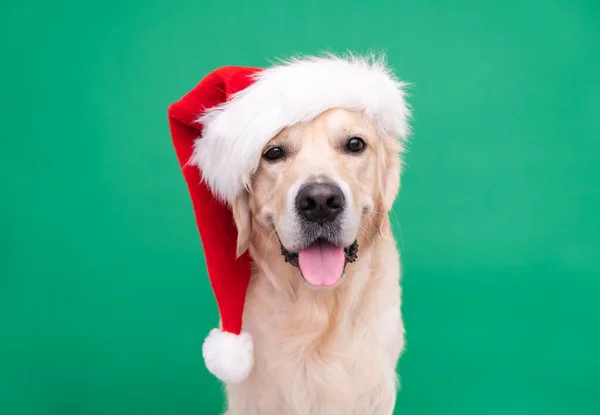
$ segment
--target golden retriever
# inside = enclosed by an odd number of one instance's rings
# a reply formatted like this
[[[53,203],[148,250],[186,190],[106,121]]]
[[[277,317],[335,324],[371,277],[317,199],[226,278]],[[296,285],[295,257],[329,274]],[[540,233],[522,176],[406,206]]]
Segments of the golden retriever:
[[[395,138],[382,136],[376,127],[359,112],[334,107],[309,122],[285,128],[264,147],[262,160],[252,179],[251,189],[238,196],[232,207],[238,234],[238,254],[248,250],[253,260],[253,274],[247,294],[243,325],[255,341],[255,367],[243,383],[226,385],[228,415],[390,415],[394,409],[398,385],[396,366],[404,346],[404,329],[401,312],[400,263],[388,216],[400,185],[402,146]]]

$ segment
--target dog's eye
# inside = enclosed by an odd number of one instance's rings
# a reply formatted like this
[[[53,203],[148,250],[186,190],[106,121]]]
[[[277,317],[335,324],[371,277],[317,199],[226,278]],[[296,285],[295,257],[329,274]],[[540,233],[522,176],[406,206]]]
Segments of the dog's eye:
[[[349,139],[346,145],[347,150],[353,153],[358,153],[363,151],[365,147],[365,143],[362,139],[357,137],[354,137]]]
[[[263,157],[268,160],[271,161],[275,161],[282,158],[284,156],[284,152],[282,148],[280,147],[272,147],[264,153]]]

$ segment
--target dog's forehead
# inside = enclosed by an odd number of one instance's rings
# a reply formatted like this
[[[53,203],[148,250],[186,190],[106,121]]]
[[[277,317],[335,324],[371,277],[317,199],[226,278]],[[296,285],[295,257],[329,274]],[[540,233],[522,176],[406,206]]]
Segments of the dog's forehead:
[[[358,112],[346,109],[338,108],[334,108],[322,113],[313,120],[315,124],[320,125],[324,128],[329,130],[334,129],[358,127],[364,127],[366,119]]]
[[[334,108],[323,112],[311,120],[304,123],[299,123],[285,128],[270,142],[286,142],[299,145],[304,142],[308,143],[323,144],[345,138],[349,135],[364,135],[371,131],[372,127],[361,113],[355,111],[339,108]]]

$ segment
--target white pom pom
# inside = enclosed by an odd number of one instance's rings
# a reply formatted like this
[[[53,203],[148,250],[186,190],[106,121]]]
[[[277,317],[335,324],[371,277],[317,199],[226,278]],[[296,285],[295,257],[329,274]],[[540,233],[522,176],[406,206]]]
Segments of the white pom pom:
[[[238,335],[216,329],[212,329],[203,344],[202,351],[206,367],[212,374],[224,382],[229,383],[240,383],[248,376],[254,364],[253,343],[251,335],[245,331]]]

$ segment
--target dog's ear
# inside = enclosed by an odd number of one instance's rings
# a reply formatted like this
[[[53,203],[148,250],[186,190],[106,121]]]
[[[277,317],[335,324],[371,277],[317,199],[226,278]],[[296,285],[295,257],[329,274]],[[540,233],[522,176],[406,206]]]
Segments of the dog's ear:
[[[380,154],[380,168],[379,172],[380,190],[376,204],[376,210],[380,213],[377,217],[377,222],[379,234],[383,237],[390,237],[391,227],[390,229],[389,213],[393,206],[393,204],[400,188],[400,180],[402,163],[401,156],[403,149],[402,145],[395,139],[387,138]]]
[[[248,249],[251,235],[251,217],[249,205],[249,193],[244,189],[235,199],[232,206],[233,217],[237,230],[237,240],[236,257],[239,257]]]
[[[401,153],[404,151],[402,145],[396,140],[387,138],[384,147],[384,154],[382,155],[383,161],[380,165],[382,170],[380,172],[381,188],[381,197],[383,212],[386,213],[391,209],[400,188],[401,162]]]

